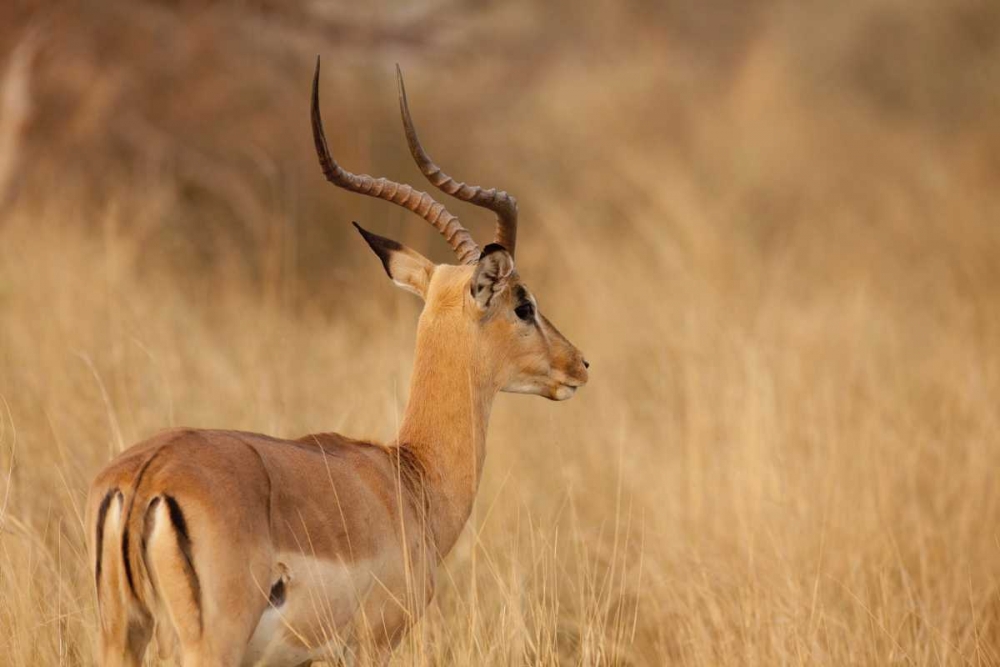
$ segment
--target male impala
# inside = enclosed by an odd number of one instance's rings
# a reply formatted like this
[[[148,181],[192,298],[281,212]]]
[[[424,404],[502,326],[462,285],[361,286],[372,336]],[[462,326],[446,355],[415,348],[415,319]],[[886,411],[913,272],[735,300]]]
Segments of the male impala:
[[[335,653],[384,661],[433,596],[436,566],[451,549],[471,512],[484,459],[487,424],[494,396],[500,391],[538,394],[554,400],[569,399],[587,380],[587,361],[537,310],[535,300],[514,269],[517,202],[504,192],[460,184],[440,170],[421,147],[409,114],[401,76],[398,80],[401,112],[410,151],[426,178],[445,193],[492,210],[497,216],[496,240],[481,251],[457,218],[429,196],[406,185],[347,172],[329,154],[319,111],[319,61],[312,87],[312,127],[319,160],[327,180],[344,189],[392,201],[421,216],[442,234],[458,257],[458,265],[436,265],[409,248],[356,226],[395,284],[423,298],[410,394],[397,438],[384,446],[326,432],[289,440],[236,431],[181,429],[164,432],[121,453],[94,481],[89,492],[87,530],[98,600],[101,662],[105,665],[139,665],[154,630],[163,653],[178,647],[183,666],[259,664],[294,666]]]

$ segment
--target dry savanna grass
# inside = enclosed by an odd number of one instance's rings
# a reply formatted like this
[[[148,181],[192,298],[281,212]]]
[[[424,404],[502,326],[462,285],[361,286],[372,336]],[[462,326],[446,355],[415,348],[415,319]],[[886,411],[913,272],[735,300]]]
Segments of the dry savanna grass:
[[[445,261],[445,245],[415,217],[326,186],[316,168],[307,125],[307,92],[315,53],[324,54],[324,103],[332,149],[348,168],[418,181],[396,120],[392,63],[402,63],[422,137],[438,161],[466,180],[505,187],[521,200],[520,268],[549,316],[592,361],[591,384],[567,404],[503,395],[492,417],[486,474],[471,524],[444,566],[437,597],[393,664],[980,665],[1000,663],[1000,313],[999,12],[990,4],[876,1],[833,7],[779,3],[546,3],[379,2],[370,8],[337,3],[166,3],[107,0],[97,3],[21,1],[0,7],[0,610],[0,661],[4,666],[93,664],[96,617],[80,513],[88,482],[114,453],[157,430],[176,425],[237,428],[290,436],[322,430],[389,439],[406,396],[418,303],[392,286],[348,223],[352,218]],[[482,239],[492,225],[481,211],[453,207]]]

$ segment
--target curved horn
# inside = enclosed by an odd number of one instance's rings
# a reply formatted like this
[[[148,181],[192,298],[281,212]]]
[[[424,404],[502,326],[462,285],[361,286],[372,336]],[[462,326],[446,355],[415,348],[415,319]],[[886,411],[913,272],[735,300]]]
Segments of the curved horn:
[[[493,211],[497,216],[495,243],[501,245],[513,256],[515,251],[518,209],[516,199],[506,192],[495,188],[486,189],[457,181],[445,173],[431,159],[421,145],[409,111],[403,79],[398,63],[396,67],[400,108],[407,141],[412,155],[419,169],[436,188],[458,199]]]
[[[318,56],[312,89],[311,118],[315,146],[321,168],[328,181],[344,189],[393,202],[415,213],[431,224],[445,239],[456,254],[461,263],[470,264],[478,261],[480,250],[472,237],[455,216],[427,194],[413,188],[409,185],[397,183],[384,178],[375,178],[366,174],[354,174],[342,168],[332,157],[327,146],[319,106],[319,92],[320,60]]]

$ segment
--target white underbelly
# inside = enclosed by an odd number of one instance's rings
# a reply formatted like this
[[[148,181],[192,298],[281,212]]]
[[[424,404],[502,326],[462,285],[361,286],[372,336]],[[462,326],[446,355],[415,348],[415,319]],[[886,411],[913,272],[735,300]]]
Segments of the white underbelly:
[[[243,663],[247,666],[294,667],[308,661],[342,656],[345,646],[350,644],[356,618],[363,602],[371,594],[376,575],[373,569],[375,562],[361,561],[354,563],[335,562],[297,554],[280,554],[276,559],[286,573],[284,599],[281,604],[269,607],[264,611],[248,644]],[[269,588],[273,582],[269,582],[261,588]]]
[[[243,663],[246,666],[266,665],[270,667],[295,667],[315,657],[315,650],[297,641],[289,641],[284,630],[286,626],[278,610],[269,608],[263,613],[247,647]]]

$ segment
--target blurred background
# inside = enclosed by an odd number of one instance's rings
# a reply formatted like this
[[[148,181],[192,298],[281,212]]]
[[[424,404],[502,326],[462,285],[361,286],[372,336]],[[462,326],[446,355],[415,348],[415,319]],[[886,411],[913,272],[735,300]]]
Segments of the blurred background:
[[[105,0],[90,2],[13,0],[0,6],[0,658],[3,665],[93,665],[96,618],[85,553],[81,512],[88,482],[117,451],[168,426],[245,428],[288,437],[325,429],[388,440],[405,402],[419,302],[393,287],[348,222],[355,220],[443,262],[452,257],[433,229],[405,210],[326,185],[311,146],[307,98],[316,55],[323,55],[322,102],[331,150],[345,168],[427,186],[409,158],[398,116],[393,65],[401,64],[421,139],[437,162],[458,179],[511,191],[521,203],[518,264],[545,312],[592,362],[591,383],[567,404],[502,395],[493,414],[486,475],[471,525],[444,568],[436,601],[394,658],[394,664],[977,665],[1000,663],[1000,490],[994,480],[1000,449],[1000,4],[970,0],[873,0],[839,3],[719,0],[334,2]],[[488,212],[442,198],[483,243],[493,231]]]

